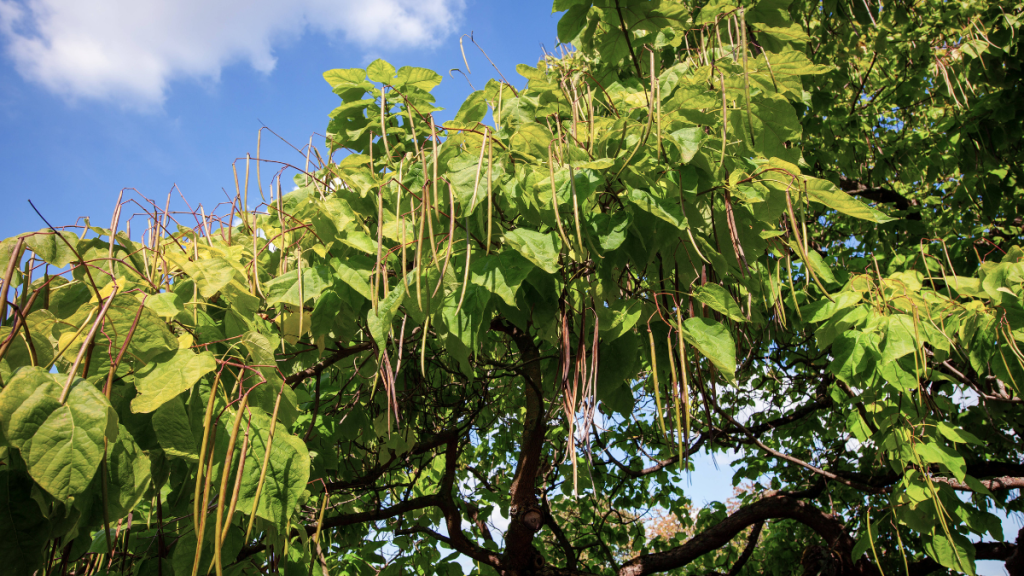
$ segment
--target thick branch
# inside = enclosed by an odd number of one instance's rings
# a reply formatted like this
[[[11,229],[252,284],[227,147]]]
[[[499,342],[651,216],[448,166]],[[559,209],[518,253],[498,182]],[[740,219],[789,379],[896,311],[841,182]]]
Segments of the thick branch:
[[[367,350],[371,349],[371,343],[364,343],[350,348],[346,348],[342,347],[338,352],[324,359],[320,362],[306,369],[285,378],[285,383],[289,385],[296,384],[309,377],[314,377],[318,375],[325,369],[343,359]]]
[[[914,203],[902,195],[888,188],[874,187],[870,187],[861,182],[852,180],[844,176],[840,176],[840,188],[849,193],[875,202],[888,203],[892,203],[900,210],[908,210]],[[920,215],[915,212],[907,216],[908,219],[920,220]]]
[[[844,563],[840,574],[877,574],[875,567],[863,559],[855,565],[849,559],[855,543],[841,522],[831,515],[823,513],[812,505],[788,496],[776,494],[770,494],[760,500],[743,507],[722,521],[698,534],[680,546],[664,552],[642,555],[625,564],[618,572],[619,576],[642,576],[683,567],[696,559],[725,545],[747,527],[774,518],[784,518],[796,520],[808,526],[825,540],[826,546],[838,552]]]
[[[528,333],[501,322],[494,322],[492,327],[509,335],[516,344],[522,360],[522,371],[525,381],[524,387],[526,410],[520,453],[510,492],[510,506],[511,522],[505,538],[504,568],[513,573],[526,568],[537,568],[534,563],[541,558],[532,545],[532,539],[540,524],[531,525],[523,521],[529,514],[540,516],[536,493],[536,482],[539,471],[546,426],[539,350]]]

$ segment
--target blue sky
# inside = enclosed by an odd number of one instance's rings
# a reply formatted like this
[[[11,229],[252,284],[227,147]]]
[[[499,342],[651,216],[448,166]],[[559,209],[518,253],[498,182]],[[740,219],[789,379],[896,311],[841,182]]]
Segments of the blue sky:
[[[231,162],[250,153],[255,157],[257,131],[264,124],[301,149],[314,132],[324,133],[330,111],[340,102],[321,77],[327,69],[363,67],[376,58],[436,70],[446,78],[435,91],[443,116],[454,113],[471,90],[462,76],[449,77],[449,68],[464,68],[458,37],[470,31],[510,81],[521,86],[525,81],[514,72],[517,62],[536,64],[543,44],[550,51],[556,44],[557,15],[551,13],[551,0],[504,2],[473,0],[295,0],[291,2],[223,0],[144,2],[127,9],[118,0],[0,0],[0,164],[4,176],[0,190],[5,212],[0,221],[0,239],[45,227],[26,202],[30,198],[53,225],[73,224],[79,216],[92,216],[93,222],[107,228],[119,190],[128,187],[162,202],[175,183],[193,206],[201,202],[208,212],[234,190]],[[479,88],[496,72],[466,39],[472,83]],[[262,157],[302,164],[305,159],[264,132]],[[132,232],[145,226],[136,218]]]

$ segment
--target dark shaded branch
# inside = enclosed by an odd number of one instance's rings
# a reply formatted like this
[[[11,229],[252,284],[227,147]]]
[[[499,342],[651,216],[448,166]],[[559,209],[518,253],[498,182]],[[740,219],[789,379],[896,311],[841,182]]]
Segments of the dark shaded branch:
[[[331,482],[326,484],[326,489],[331,492],[370,485],[390,469],[392,464],[402,462],[397,457],[377,466],[361,476],[351,480]],[[446,444],[459,436],[459,430],[449,430],[419,441],[404,455],[409,456],[422,454]]]
[[[510,525],[505,537],[506,546],[504,555],[506,568],[514,571],[529,567],[536,568],[533,564],[540,558],[532,544],[532,540],[542,518],[536,495],[536,483],[539,472],[541,456],[546,428],[542,378],[539,351],[529,334],[518,328],[496,320],[490,327],[509,335],[518,348],[522,361],[522,371],[525,381],[524,391],[526,410],[520,453],[510,491]],[[533,524],[526,522],[531,516],[535,519]]]
[[[853,538],[847,533],[843,524],[833,516],[822,512],[812,505],[792,497],[771,493],[755,503],[744,506],[720,522],[698,534],[682,545],[667,551],[639,556],[625,564],[618,572],[619,576],[642,576],[683,567],[696,559],[725,545],[747,527],[774,518],[793,519],[808,526],[824,539],[826,546],[838,553],[843,563],[841,574],[877,574],[877,570],[864,557],[855,564],[850,560],[854,542]]]
[[[308,368],[285,378],[285,383],[289,385],[297,384],[306,378],[318,376],[324,369],[346,358],[364,351],[371,349],[372,343],[364,343],[350,348],[346,348],[342,347],[339,351]]]
[[[458,461],[458,438],[448,442],[445,454],[445,471],[441,484],[442,501],[440,506],[445,518],[445,522],[448,533],[448,543],[452,548],[473,559],[496,568],[500,566],[501,560],[498,555],[482,548],[468,539],[462,531],[462,516],[453,498],[453,493]]]
[[[888,188],[876,187],[870,187],[861,182],[850,179],[844,176],[840,176],[840,188],[849,193],[875,202],[895,204],[898,210],[908,210],[911,206],[916,204],[902,195]],[[920,214],[916,213],[908,214],[907,219],[920,220]]]
[[[751,556],[757,545],[760,534],[766,522],[762,521],[755,524],[749,536],[748,543],[741,554],[728,573],[728,576],[737,576],[744,565]]]

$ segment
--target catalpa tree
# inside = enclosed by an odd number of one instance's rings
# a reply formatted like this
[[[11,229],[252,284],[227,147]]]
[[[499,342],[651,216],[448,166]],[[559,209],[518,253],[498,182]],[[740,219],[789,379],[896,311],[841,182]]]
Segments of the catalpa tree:
[[[324,77],[342,102],[330,115],[326,141],[301,168],[264,178],[252,157],[229,212],[187,220],[153,204],[132,232],[119,200],[110,228],[47,228],[3,241],[0,343],[0,556],[5,574],[253,575],[427,574],[791,574],[975,573],[977,560],[996,559],[1020,575],[1015,534],[1003,534],[1000,516],[1021,510],[1024,366],[1024,251],[1020,248],[1022,184],[1021,3],[956,0],[905,2],[556,0],[560,53],[517,68],[526,85],[493,80],[469,95],[451,122],[435,122],[435,72],[374,61],[367,69],[331,69]],[[734,453],[736,502],[692,505],[686,479],[703,473],[696,456]],[[671,521],[667,530],[650,530],[652,517]]]

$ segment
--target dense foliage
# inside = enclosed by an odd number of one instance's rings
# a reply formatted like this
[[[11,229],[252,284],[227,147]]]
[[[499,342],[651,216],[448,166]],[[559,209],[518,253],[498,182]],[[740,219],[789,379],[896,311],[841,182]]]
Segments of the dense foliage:
[[[961,0],[903,2],[555,0],[561,51],[516,71],[529,82],[520,90],[501,78],[470,94],[452,121],[434,125],[436,72],[384,63],[324,73],[341,103],[332,113],[324,152],[309,149],[307,165],[267,176],[263,158],[247,162],[231,212],[185,220],[154,204],[118,202],[110,228],[48,228],[0,243],[3,300],[0,304],[0,556],[3,574],[375,574],[534,573],[925,574],[939,569],[973,574],[976,559],[1001,559],[1018,574],[1015,534],[1003,535],[998,514],[1021,511],[1024,380],[1024,251],[1019,247],[1024,199],[1020,3]],[[690,503],[686,480],[699,454],[735,453],[737,500],[727,503]],[[509,518],[503,535],[491,519]]]

